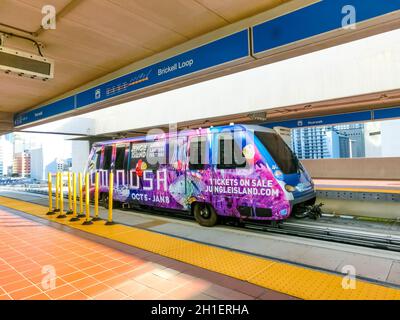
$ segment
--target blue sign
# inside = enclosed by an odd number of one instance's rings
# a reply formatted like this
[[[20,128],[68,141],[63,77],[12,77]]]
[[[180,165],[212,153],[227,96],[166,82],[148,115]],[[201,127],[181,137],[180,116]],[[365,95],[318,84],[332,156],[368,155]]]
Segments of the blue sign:
[[[145,88],[170,81],[181,77],[246,58],[250,56],[249,39],[249,31],[247,29],[225,37],[170,58],[163,61],[133,72],[79,93],[76,95],[39,108],[34,110],[19,114],[14,117],[14,122],[15,126],[19,126],[60,114],[79,108],[83,108],[96,103]]]
[[[384,119],[396,118],[400,118],[400,107],[394,107],[396,108],[391,108],[379,109],[374,111],[374,118],[375,120]]]
[[[324,116],[292,120],[277,122],[265,123],[261,125],[272,128],[278,126],[290,128],[299,128],[313,126],[321,126],[337,124],[344,123],[355,122],[372,121],[372,111],[363,111],[359,112],[349,113],[343,114],[339,114]]]
[[[356,15],[356,22],[359,23],[391,13],[400,10],[400,0],[324,0],[290,13],[265,22],[253,27],[253,50],[254,54],[263,53],[270,50],[302,40],[309,38],[342,28],[342,21],[348,12],[343,13],[342,11],[345,6],[354,6]]]
[[[14,125],[17,126],[33,122],[38,120],[43,119],[63,113],[74,110],[75,106],[75,97],[71,96],[66,98],[44,106],[33,110],[18,114],[14,115]]]
[[[249,39],[248,30],[244,30],[240,32],[199,47],[173,57],[142,69],[110,81],[78,94],[77,97],[77,108],[81,108],[100,101],[138,90],[191,74],[238,60],[249,56]]]

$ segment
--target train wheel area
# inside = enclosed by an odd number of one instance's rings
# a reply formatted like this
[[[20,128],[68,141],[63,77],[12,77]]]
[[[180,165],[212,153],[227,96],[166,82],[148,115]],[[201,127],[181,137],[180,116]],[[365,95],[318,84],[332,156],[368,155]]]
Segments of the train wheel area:
[[[103,221],[88,226],[47,215],[46,200],[44,196],[21,193],[15,193],[2,191],[1,203],[5,211],[10,209],[48,225],[63,229],[78,231],[80,235],[101,237],[119,244],[152,253],[162,260],[166,259],[191,265],[205,272],[215,272],[221,276],[235,279],[247,285],[260,287],[270,293],[278,294],[282,298],[315,299],[400,299],[400,285],[398,277],[400,254],[396,252],[344,244],[320,241],[313,239],[257,232],[251,232],[221,225],[211,229],[202,227],[190,221],[146,214],[139,212],[114,210],[114,221],[120,222],[112,226],[105,226]],[[356,287],[352,289],[353,284],[345,273],[350,265],[357,271]],[[106,218],[107,210],[100,209],[99,216]]]

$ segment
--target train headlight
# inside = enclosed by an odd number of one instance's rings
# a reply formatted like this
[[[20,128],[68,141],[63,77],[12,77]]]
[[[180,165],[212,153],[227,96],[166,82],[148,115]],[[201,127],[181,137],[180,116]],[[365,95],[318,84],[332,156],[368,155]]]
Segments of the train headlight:
[[[275,177],[280,180],[284,179],[283,178],[283,174],[282,171],[278,170],[277,169],[274,173]]]
[[[294,187],[290,185],[286,184],[285,187],[286,191],[290,192],[294,192],[296,190],[295,187]]]

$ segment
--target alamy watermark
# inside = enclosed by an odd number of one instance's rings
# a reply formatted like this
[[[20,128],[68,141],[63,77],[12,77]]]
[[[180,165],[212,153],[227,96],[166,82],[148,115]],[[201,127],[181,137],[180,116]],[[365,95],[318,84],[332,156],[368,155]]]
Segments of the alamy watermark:
[[[41,285],[44,290],[51,290],[56,288],[56,280],[57,276],[55,267],[51,265],[46,265],[42,267],[42,275],[44,275],[43,279],[42,277]]]
[[[44,16],[41,23],[43,29],[48,30],[53,29],[51,30],[55,30],[56,28],[56,8],[52,5],[45,5],[44,7],[43,5],[41,12]]]
[[[343,289],[348,290],[355,290],[356,288],[356,269],[354,266],[350,265],[344,265],[342,269],[342,273],[346,275],[342,278],[342,282],[341,284]]]
[[[352,30],[356,29],[356,24],[357,20],[356,9],[353,5],[347,5],[342,8],[342,14],[344,15],[342,19],[342,28],[345,29],[352,29]]]

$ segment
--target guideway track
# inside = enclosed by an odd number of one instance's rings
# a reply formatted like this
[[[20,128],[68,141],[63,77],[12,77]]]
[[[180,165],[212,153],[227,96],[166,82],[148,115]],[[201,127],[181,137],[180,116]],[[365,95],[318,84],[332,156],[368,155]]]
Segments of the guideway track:
[[[326,226],[306,225],[289,221],[281,222],[275,225],[269,225],[265,223],[260,223],[245,221],[238,223],[235,221],[231,224],[229,219],[228,222],[223,225],[228,228],[240,228],[246,230],[284,234],[291,236],[295,236],[348,244],[380,249],[394,251],[400,251],[400,236],[389,234],[383,234],[371,231],[357,230],[351,230],[347,228],[343,228],[332,226]],[[137,210],[153,215],[167,215],[186,220],[194,220],[194,217],[179,213],[163,212],[159,210],[154,210],[142,208],[134,208]]]
[[[243,228],[251,229],[266,232],[278,233],[288,235],[304,237],[322,240],[331,241],[380,249],[396,251],[400,251],[400,237],[395,235],[381,234],[372,231],[356,230],[350,230],[347,228],[343,228],[331,226],[326,226],[306,225],[290,221],[288,222],[283,222],[275,226],[269,226],[264,224],[250,223],[246,223]]]

